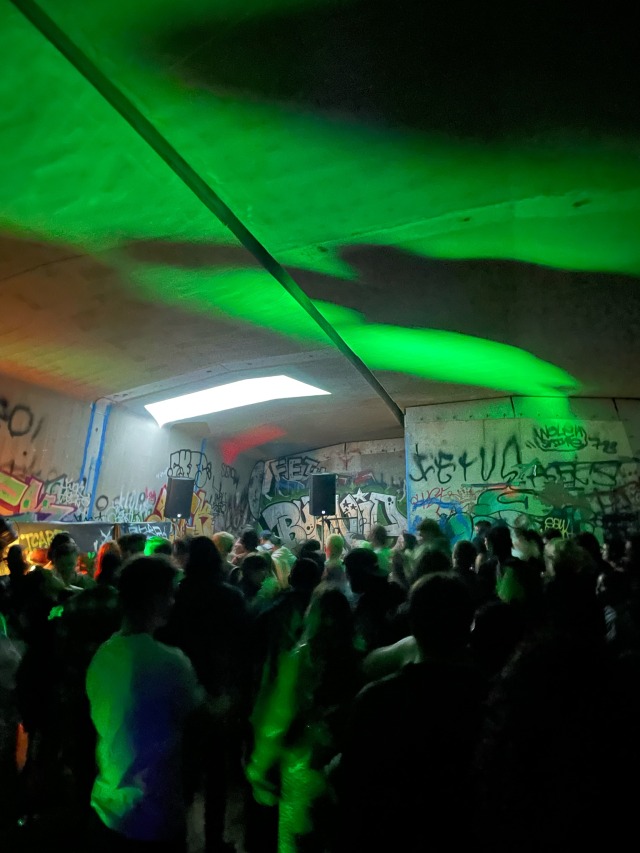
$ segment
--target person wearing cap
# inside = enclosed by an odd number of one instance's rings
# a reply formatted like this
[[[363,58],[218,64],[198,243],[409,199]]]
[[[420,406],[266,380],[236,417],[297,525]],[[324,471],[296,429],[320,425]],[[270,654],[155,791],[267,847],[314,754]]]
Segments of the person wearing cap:
[[[275,546],[272,540],[273,536],[271,530],[263,530],[260,534],[260,541],[258,547],[258,551],[270,552],[274,550]]]

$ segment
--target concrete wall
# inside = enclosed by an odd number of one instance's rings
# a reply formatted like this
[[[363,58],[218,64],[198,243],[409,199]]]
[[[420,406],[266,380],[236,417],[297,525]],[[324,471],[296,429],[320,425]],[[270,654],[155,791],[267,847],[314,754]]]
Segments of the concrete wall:
[[[397,536],[406,526],[406,495],[404,450],[402,439],[342,444],[305,453],[256,463],[249,482],[249,503],[252,517],[261,527],[273,530],[285,542],[319,536],[318,520],[309,514],[309,495],[311,478],[314,473],[337,473],[337,518],[331,521],[331,530],[366,535],[374,524],[384,524],[390,535]]]
[[[503,519],[512,525],[524,521],[541,529],[558,528],[565,536],[583,530],[593,531],[601,540],[605,534],[637,528],[640,518],[640,405],[639,401],[589,400],[559,401],[529,398],[509,398],[484,402],[411,408],[407,411],[405,432],[410,530],[424,517],[435,518],[453,539],[470,537],[474,519]]]
[[[188,533],[209,535],[217,529],[238,529],[249,520],[248,485],[254,459],[244,456],[225,462],[222,449],[210,441],[203,441],[192,426],[159,427],[150,419],[136,416],[124,408],[102,404],[94,406],[5,379],[0,381],[0,514],[35,521],[88,521],[130,522],[161,520],[164,506],[167,476],[195,476],[196,484]]]
[[[412,408],[407,411],[405,441],[391,440],[344,444],[287,457],[258,462],[247,454],[232,459],[214,441],[203,441],[192,426],[158,428],[152,420],[136,416],[123,408],[88,404],[8,380],[0,380],[0,514],[41,521],[153,521],[162,518],[168,475],[196,477],[189,532],[210,534],[217,529],[239,530],[246,522],[274,530],[286,541],[318,535],[317,520],[309,514],[309,490],[312,473],[337,473],[337,514],[331,529],[366,535],[374,524],[383,523],[392,537],[426,517],[436,518],[454,539],[469,536],[475,518],[502,519],[514,524],[523,516],[541,529],[557,526],[565,535],[578,530],[593,530],[601,539],[606,532],[640,526],[640,401],[590,400],[561,401],[511,398],[482,402]]]

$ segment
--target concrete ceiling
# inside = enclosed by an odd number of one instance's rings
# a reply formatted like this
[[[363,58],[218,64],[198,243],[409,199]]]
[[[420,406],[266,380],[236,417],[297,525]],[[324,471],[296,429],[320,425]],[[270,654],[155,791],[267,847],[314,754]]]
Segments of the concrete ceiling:
[[[640,90],[631,22],[582,10],[577,17],[556,4],[516,4],[506,13],[489,2],[472,12],[461,3],[300,0],[136,0],[40,0],[0,0],[2,186],[0,190],[0,372],[87,399],[108,397],[141,413],[146,402],[245,377],[286,373],[331,391],[331,397],[267,404],[209,417],[201,428],[222,439],[262,427],[273,427],[269,453],[401,434],[397,411],[411,405],[513,394],[639,397],[640,225]]]

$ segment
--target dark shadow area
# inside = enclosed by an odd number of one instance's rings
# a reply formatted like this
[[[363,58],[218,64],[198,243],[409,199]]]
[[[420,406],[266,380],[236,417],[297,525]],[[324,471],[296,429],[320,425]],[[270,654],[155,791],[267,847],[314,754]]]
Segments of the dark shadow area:
[[[515,133],[542,134],[565,129],[603,133],[634,133],[640,127],[640,70],[635,60],[637,35],[628,12],[620,14],[612,8],[553,2],[479,3],[414,0],[359,0],[323,8],[312,5],[231,23],[214,17],[181,28],[179,23],[156,38],[155,55],[176,74],[196,84],[263,100],[276,101],[388,126],[492,139]]]

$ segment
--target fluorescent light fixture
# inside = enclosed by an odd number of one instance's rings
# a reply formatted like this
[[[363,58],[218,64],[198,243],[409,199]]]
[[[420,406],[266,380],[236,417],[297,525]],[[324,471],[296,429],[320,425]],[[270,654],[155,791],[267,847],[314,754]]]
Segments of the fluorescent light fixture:
[[[144,406],[160,425],[267,401],[288,398],[329,395],[329,392],[299,381],[284,375],[243,380],[154,403]]]

